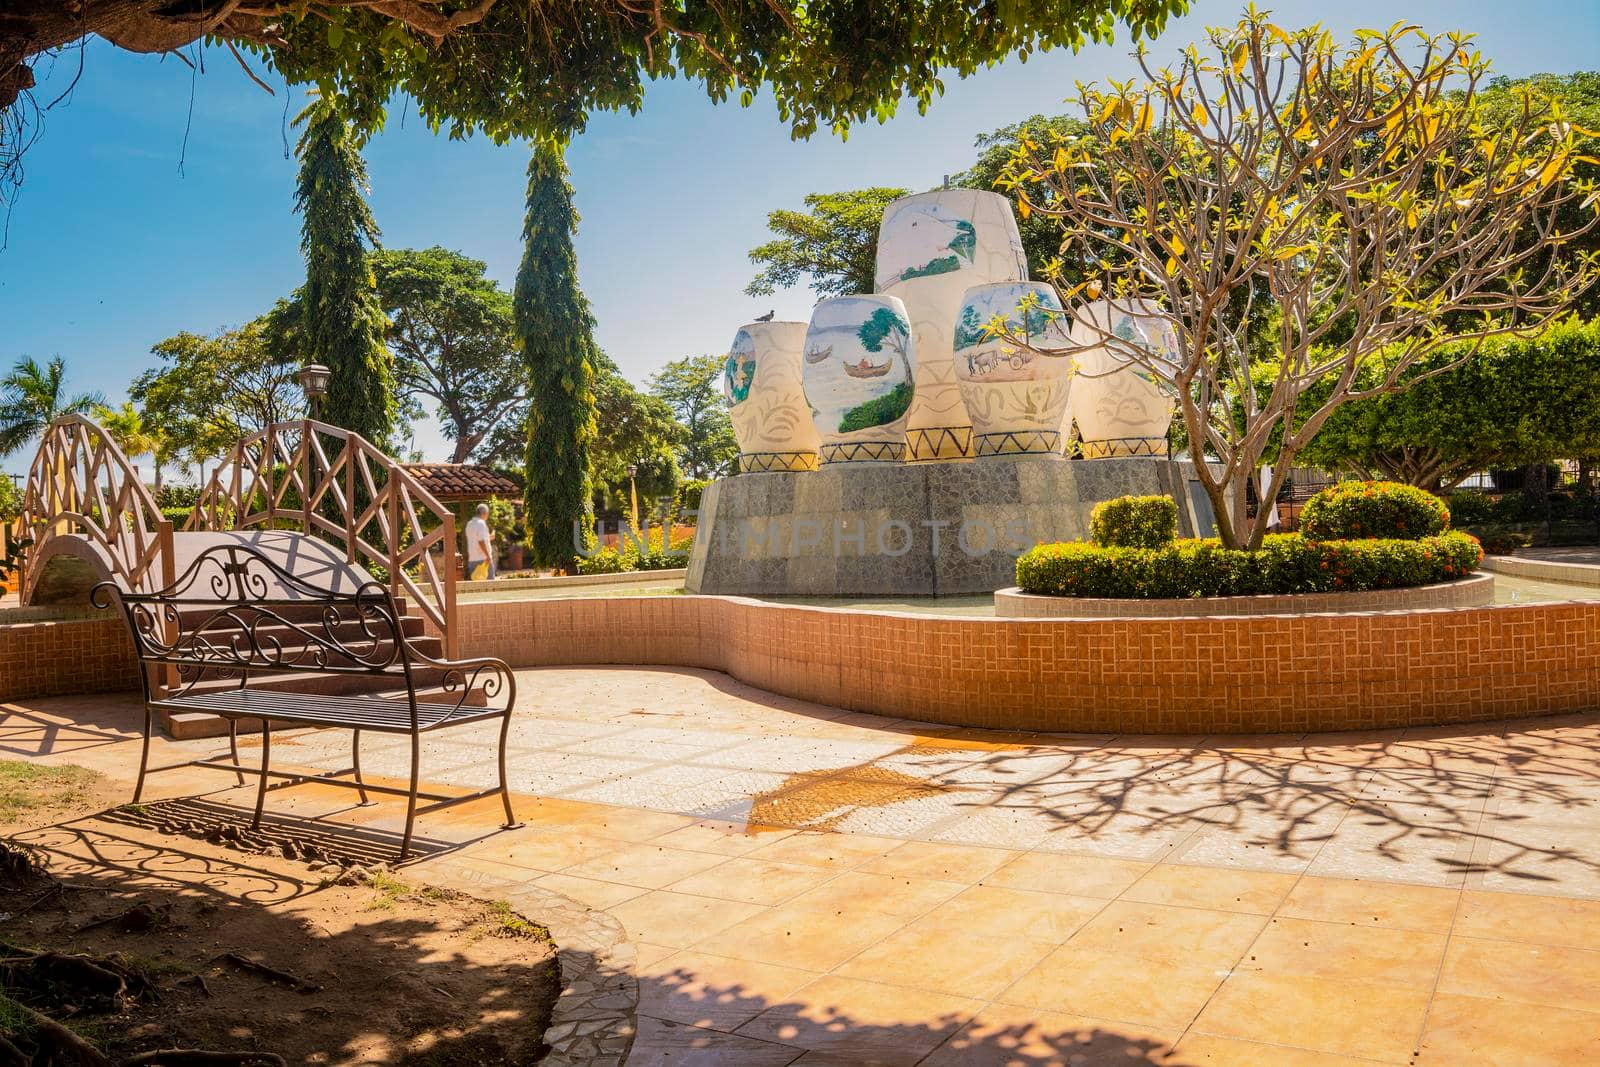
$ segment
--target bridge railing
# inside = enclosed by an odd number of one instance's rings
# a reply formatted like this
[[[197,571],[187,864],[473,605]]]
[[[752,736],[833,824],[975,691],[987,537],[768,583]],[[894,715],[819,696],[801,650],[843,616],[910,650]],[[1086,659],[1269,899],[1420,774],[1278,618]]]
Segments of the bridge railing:
[[[311,534],[344,550],[348,563],[363,567],[390,586],[395,595],[406,594],[443,635],[447,656],[458,656],[455,516],[394,459],[356,433],[311,419],[273,424],[241,441],[208,479],[184,530],[281,529]]]
[[[173,530],[132,464],[104,430],[86,417],[71,415],[55,420],[44,432],[25,484],[19,533],[32,543],[22,555],[21,603],[30,603],[44,570],[40,563],[58,554],[94,553],[110,571],[110,577],[132,591],[149,592],[167,585],[174,576]],[[51,542],[70,541],[66,546]]]

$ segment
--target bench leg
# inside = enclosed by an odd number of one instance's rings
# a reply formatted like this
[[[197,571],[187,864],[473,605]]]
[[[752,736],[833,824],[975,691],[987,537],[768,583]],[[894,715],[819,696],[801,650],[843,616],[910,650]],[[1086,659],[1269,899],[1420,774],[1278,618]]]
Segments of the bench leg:
[[[142,791],[147,770],[153,723],[153,711],[147,704],[144,714],[144,728],[141,757],[135,791],[131,803],[138,804],[142,795]]]
[[[260,826],[269,779],[268,775],[270,756],[270,722],[262,718],[262,756],[261,773],[257,799],[254,815],[251,825],[251,830],[258,830]]]
[[[355,728],[352,732],[352,759],[354,779],[358,789],[359,802],[363,807],[371,804],[363,783],[360,761],[360,730]]]
[[[237,739],[237,719],[228,718],[230,752],[232,761],[237,765],[240,761]],[[236,772],[237,784],[242,787],[246,784],[246,779],[242,771]]]
[[[506,817],[504,828],[510,829],[518,825],[514,816],[508,784],[506,749],[511,718],[509,708],[503,719],[499,737],[498,760],[500,791]]]
[[[404,834],[399,859],[403,861],[407,858],[411,842],[418,799],[420,760],[420,733],[414,731],[411,735],[412,747],[410,782],[407,804],[407,813]]]

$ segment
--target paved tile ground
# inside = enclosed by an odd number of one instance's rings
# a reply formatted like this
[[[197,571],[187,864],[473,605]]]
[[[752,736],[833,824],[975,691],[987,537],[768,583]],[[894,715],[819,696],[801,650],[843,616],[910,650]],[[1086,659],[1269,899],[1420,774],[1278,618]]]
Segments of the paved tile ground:
[[[494,801],[424,817],[419,828],[435,854],[415,865],[417,877],[534,885],[607,912],[631,937],[639,994],[632,1064],[1081,1064],[1595,1063],[1600,1054],[1600,714],[1453,730],[1244,738],[1004,735],[886,720],[773,697],[716,674],[634,668],[523,671],[511,762],[523,829],[497,834]],[[0,752],[132,774],[135,701],[118,696],[0,705]],[[492,732],[452,731],[424,745],[424,775],[437,785],[476,786],[492,780]],[[271,810],[375,827],[395,825],[395,804],[352,810],[307,789],[273,793]],[[298,734],[273,745],[282,760],[320,768],[346,765],[347,740],[336,734]],[[371,774],[403,773],[405,742],[366,738],[362,761]],[[195,788],[187,772],[155,781],[158,796]],[[214,751],[216,742],[163,743],[161,754]]]

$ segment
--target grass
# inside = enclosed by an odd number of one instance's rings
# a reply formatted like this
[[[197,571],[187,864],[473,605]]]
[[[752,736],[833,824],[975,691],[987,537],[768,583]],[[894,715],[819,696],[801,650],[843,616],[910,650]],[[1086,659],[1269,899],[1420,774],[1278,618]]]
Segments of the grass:
[[[31,811],[64,807],[89,799],[91,785],[100,777],[96,772],[74,766],[49,766],[17,761],[0,761],[0,822],[13,822]]]
[[[525,919],[513,911],[508,901],[494,900],[487,903],[480,928],[482,935],[504,938],[547,941],[551,938],[548,929],[542,925]]]

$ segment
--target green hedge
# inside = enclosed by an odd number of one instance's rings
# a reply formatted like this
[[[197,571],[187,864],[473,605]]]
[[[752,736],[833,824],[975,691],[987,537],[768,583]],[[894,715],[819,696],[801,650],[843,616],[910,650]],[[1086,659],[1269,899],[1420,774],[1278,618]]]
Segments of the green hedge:
[[[1318,492],[1307,501],[1299,520],[1300,532],[1309,540],[1338,540],[1360,538],[1385,538],[1414,539],[1436,535],[1449,529],[1451,516],[1443,501],[1422,489],[1400,483],[1375,481],[1350,481],[1335,484]]]
[[[602,574],[682,568],[686,566],[693,541],[690,536],[671,543],[670,551],[663,550],[662,530],[657,528],[649,531],[649,544],[646,551],[641,552],[639,543],[631,539],[625,540],[621,551],[611,547],[603,547],[590,556],[578,556],[574,562],[578,574]]]
[[[1058,596],[1147,599],[1336,592],[1420,586],[1469,576],[1483,558],[1477,539],[1456,531],[1414,540],[1382,539],[1312,541],[1295,534],[1267,536],[1260,551],[1226,549],[1216,540],[1182,540],[1160,548],[1103,547],[1081,542],[1042,544],[1025,553],[1016,563],[1017,584],[1024,592]]]
[[[1163,495],[1126,496],[1096,504],[1091,513],[1091,539],[1098,545],[1109,547],[1134,547],[1157,548],[1176,541],[1178,513],[1175,500]]]

